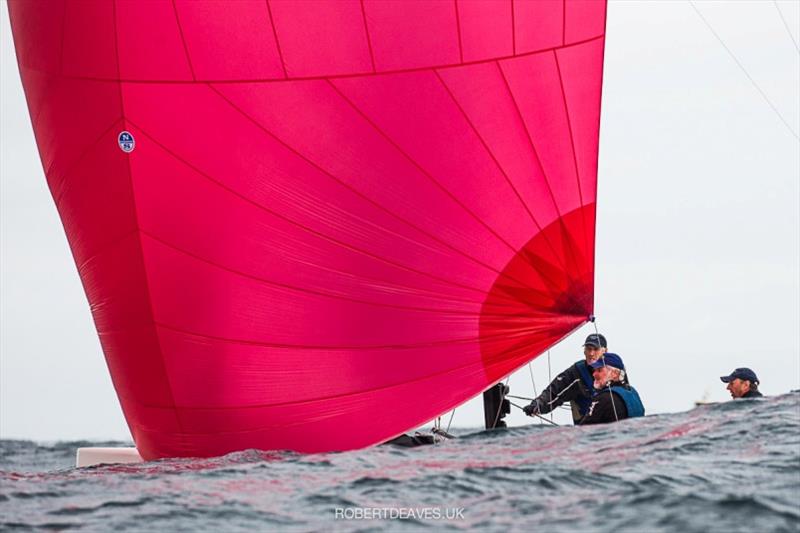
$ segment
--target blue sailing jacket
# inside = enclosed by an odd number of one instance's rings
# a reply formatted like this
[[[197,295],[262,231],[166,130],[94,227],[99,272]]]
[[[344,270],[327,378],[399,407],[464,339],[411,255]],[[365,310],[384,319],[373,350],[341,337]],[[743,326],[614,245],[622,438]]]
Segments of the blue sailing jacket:
[[[588,391],[594,391],[593,385],[594,381],[591,373],[584,359],[576,363],[575,365],[581,378],[581,380]],[[574,401],[577,406],[580,416],[577,417],[573,416],[575,423],[588,413],[591,402],[591,398],[581,395]]]
[[[645,416],[645,409],[637,391],[632,387],[613,386],[611,389],[612,393],[616,393],[625,403],[629,419],[630,418]]]

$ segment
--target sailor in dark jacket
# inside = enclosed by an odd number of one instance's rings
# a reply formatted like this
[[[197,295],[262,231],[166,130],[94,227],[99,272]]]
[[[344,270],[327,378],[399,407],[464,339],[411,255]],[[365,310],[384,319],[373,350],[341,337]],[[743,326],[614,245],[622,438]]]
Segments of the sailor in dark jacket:
[[[595,393],[587,413],[580,422],[580,425],[587,425],[613,422],[629,418],[644,416],[645,410],[637,391],[627,383],[624,364],[620,356],[612,353],[606,353],[600,359],[589,365],[593,371],[593,385]]]
[[[607,351],[607,340],[602,334],[591,334],[586,339],[584,345],[584,359],[577,362],[557,376],[542,393],[522,410],[529,416],[551,412],[562,404],[569,402],[572,408],[573,423],[577,424],[587,414],[593,393],[593,378],[588,365],[598,360]]]
[[[730,375],[720,377],[721,381],[727,384],[727,388],[733,399],[742,398],[754,398],[764,396],[758,391],[759,381],[755,373],[750,368],[736,368]]]

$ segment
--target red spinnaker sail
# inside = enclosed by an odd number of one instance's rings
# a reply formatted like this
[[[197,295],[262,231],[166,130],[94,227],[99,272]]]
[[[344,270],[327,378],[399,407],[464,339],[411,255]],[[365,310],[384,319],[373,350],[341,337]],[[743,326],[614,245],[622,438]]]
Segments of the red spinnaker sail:
[[[305,452],[353,449],[384,441],[462,403],[532,359],[586,321],[593,308],[595,201],[606,2],[593,0],[485,1],[270,0],[138,2],[117,0],[29,2],[8,2],[18,61],[43,166],[80,274],[117,394],[138,449],[144,458],[215,455],[246,448],[289,449]]]

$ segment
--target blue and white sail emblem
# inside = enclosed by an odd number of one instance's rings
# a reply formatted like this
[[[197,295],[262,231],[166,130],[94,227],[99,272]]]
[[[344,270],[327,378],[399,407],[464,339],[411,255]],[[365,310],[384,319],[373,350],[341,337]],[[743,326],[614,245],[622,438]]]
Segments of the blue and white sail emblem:
[[[135,141],[133,136],[130,132],[126,131],[121,131],[118,136],[118,143],[121,150],[126,153],[129,153],[133,151],[135,147]]]

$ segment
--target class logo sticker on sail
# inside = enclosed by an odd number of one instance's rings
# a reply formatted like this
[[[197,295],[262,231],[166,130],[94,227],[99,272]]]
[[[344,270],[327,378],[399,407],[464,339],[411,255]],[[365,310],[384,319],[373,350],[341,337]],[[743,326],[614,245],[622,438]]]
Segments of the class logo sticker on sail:
[[[133,151],[135,147],[135,141],[133,136],[130,132],[126,131],[121,131],[118,136],[118,144],[121,150],[126,153],[129,153]]]

